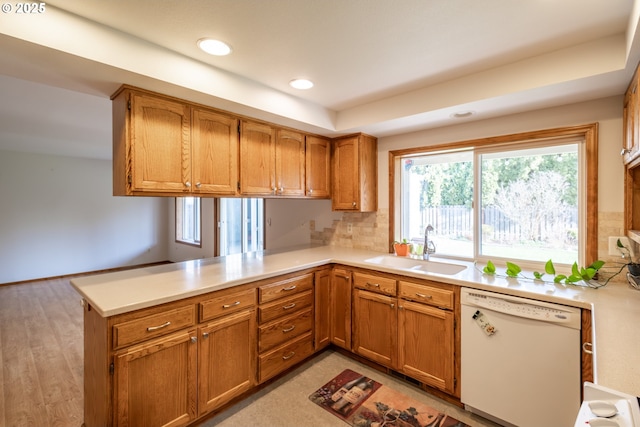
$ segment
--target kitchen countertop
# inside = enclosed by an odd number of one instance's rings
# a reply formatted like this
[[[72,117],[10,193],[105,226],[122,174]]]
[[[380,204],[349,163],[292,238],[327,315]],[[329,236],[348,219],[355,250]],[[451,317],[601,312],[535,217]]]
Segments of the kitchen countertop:
[[[73,279],[71,283],[89,304],[104,317],[120,314],[300,270],[335,263],[442,282],[594,310],[595,383],[629,394],[640,396],[640,292],[625,283],[613,282],[600,289],[544,283],[528,280],[485,275],[471,263],[458,261],[441,260],[445,262],[466,265],[466,269],[454,275],[431,274],[369,263],[365,260],[385,254],[377,252],[331,246],[299,248],[285,251],[245,254],[176,263],[116,272]]]

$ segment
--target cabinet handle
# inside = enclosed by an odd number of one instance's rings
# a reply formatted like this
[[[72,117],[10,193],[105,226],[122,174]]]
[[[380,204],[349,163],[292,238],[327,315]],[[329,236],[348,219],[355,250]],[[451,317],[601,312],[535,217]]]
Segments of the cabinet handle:
[[[287,355],[282,357],[283,360],[287,360],[291,358],[295,355],[295,352],[293,351]]]
[[[201,182],[197,182],[196,185],[197,188],[201,188]]]
[[[205,339],[209,337],[209,333],[207,332],[203,332],[202,337]]]
[[[582,346],[583,351],[588,354],[593,354],[593,344],[589,342],[585,342]],[[589,347],[588,349],[586,348]]]
[[[274,186],[272,189],[273,194],[276,194],[277,190],[277,187]]]
[[[150,332],[163,328],[164,328],[170,325],[171,323],[172,322],[168,321],[167,322],[161,325],[157,326],[147,327],[147,331]]]
[[[190,339],[191,343],[196,343],[197,341],[197,337],[193,336],[195,337],[191,337]]]
[[[224,304],[222,307],[225,309],[230,308],[236,306],[240,304],[240,301],[237,301],[232,304]]]
[[[421,298],[431,299],[434,298],[430,295],[420,294],[422,293],[416,293],[416,297],[417,296]]]
[[[293,331],[295,329],[295,325],[292,325],[291,327],[283,329],[282,331],[283,333],[287,333]]]
[[[188,180],[186,183],[185,181],[185,186],[188,188],[192,187],[191,186],[191,184]]]
[[[627,148],[623,148],[625,149],[622,149],[620,155],[623,156],[630,153],[631,151],[631,150]]]
[[[295,307],[296,305],[296,303],[292,303],[282,307],[284,309],[282,310],[287,310]]]
[[[352,203],[353,208],[354,207],[358,206],[357,205],[355,201],[353,202]]]
[[[309,192],[310,194],[313,193],[313,189],[311,188],[309,188]]]
[[[395,306],[394,302],[393,304],[392,302],[390,305],[391,308],[394,308]]]
[[[285,189],[281,186],[279,190],[281,194],[282,194],[284,190]]]
[[[366,285],[369,286],[370,286],[378,288],[381,286],[377,283],[374,283],[366,282]]]
[[[291,286],[283,288],[282,290],[284,291],[288,291],[296,289],[297,285],[291,285]]]
[[[350,276],[347,275],[337,274],[335,276],[340,278],[344,278],[345,279],[350,280]]]

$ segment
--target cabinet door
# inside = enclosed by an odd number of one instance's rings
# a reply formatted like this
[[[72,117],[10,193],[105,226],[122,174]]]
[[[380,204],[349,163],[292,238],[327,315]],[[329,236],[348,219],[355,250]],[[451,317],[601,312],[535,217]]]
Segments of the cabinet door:
[[[233,195],[237,194],[238,178],[238,152],[239,148],[238,133],[238,123],[237,119],[205,110],[194,109],[192,117],[192,168],[193,192],[226,195]]]
[[[240,186],[242,195],[275,195],[276,190],[275,181],[275,133],[274,129],[267,125],[251,122],[243,121],[242,124],[240,142]]]
[[[286,130],[280,129],[276,132],[275,157],[276,179],[277,194],[287,196],[304,196],[305,192],[305,140],[303,134]]]
[[[331,277],[330,299],[331,303],[331,323],[330,327],[331,335],[331,343],[351,351],[351,315],[352,293],[352,285],[351,272],[343,269],[333,269]]]
[[[353,333],[353,346],[354,352],[388,367],[395,368],[396,364],[397,344],[397,298],[357,289],[354,294]]]
[[[190,156],[190,109],[187,105],[149,96],[133,93],[131,100],[131,150],[132,156],[131,185],[133,191],[172,192],[189,192],[191,185]]]
[[[315,349],[316,351],[329,345],[331,340],[330,331],[330,309],[331,305],[330,298],[330,269],[315,272],[314,286],[315,290],[314,294],[315,302]]]
[[[181,332],[151,341],[146,344],[134,347],[115,355],[115,395],[114,404],[116,427],[143,427],[166,426],[175,427],[189,424],[196,416],[196,365],[197,351],[195,330],[191,331]]]
[[[199,373],[198,402],[199,415],[214,410],[239,395],[252,388],[256,383],[256,327],[255,310],[251,309],[223,317],[199,329],[199,348],[200,352],[198,366]]]
[[[454,377],[455,360],[454,345],[454,316],[452,312],[409,301],[399,300],[398,325],[399,368],[403,373],[424,383],[452,394],[455,388]]]
[[[305,166],[306,172],[305,176],[306,180],[306,196],[316,198],[328,198],[331,194],[331,145],[329,139],[313,136],[306,136],[306,157]]]
[[[360,199],[359,174],[358,149],[359,145],[357,136],[336,141],[334,146],[332,192],[332,208],[335,210],[358,210],[358,202]]]

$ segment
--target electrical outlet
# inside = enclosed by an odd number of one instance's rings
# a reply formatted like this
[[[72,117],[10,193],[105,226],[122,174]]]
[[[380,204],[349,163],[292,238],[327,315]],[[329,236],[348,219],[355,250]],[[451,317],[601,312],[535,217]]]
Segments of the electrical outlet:
[[[352,223],[347,223],[347,232],[348,234],[352,234],[353,230],[352,225]]]

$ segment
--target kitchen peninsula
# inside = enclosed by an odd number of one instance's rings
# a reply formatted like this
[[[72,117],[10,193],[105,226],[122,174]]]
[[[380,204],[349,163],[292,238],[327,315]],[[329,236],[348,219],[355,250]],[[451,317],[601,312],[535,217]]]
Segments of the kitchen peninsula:
[[[383,255],[379,252],[324,246],[277,252],[265,252],[183,262],[74,279],[72,284],[82,296],[85,308],[85,423],[87,427],[98,425],[131,425],[145,405],[135,393],[167,393],[152,367],[134,364],[154,355],[167,357],[175,372],[184,372],[186,378],[171,378],[171,371],[162,374],[181,385],[171,417],[172,425],[186,425],[198,418],[206,416],[319,351],[331,342],[352,352],[351,343],[355,341],[366,347],[350,324],[352,289],[372,287],[378,298],[396,297],[396,285],[401,290],[397,294],[401,299],[402,286],[421,286],[434,292],[435,308],[447,308],[455,316],[459,316],[459,288],[463,286],[576,307],[593,315],[592,333],[594,378],[596,383],[630,394],[640,395],[640,386],[635,379],[640,377],[640,331],[627,325],[640,324],[640,294],[625,283],[612,283],[601,289],[502,278],[484,275],[470,263],[442,260],[466,268],[454,274],[427,273],[372,261]],[[459,383],[447,381],[448,374],[459,377],[459,362],[452,357],[452,364],[444,367],[441,380],[435,373],[417,379],[453,399],[459,398]],[[215,351],[219,359],[236,364],[232,374],[211,363]],[[224,390],[216,389],[206,381],[214,374],[228,385]],[[129,378],[144,378],[155,383],[131,384]],[[342,297],[331,287],[344,284]],[[454,332],[453,346],[459,346],[459,334]],[[214,340],[225,340],[228,345],[214,346]],[[378,361],[363,350],[357,353]],[[153,370],[147,378],[144,369]],[[292,335],[282,337],[289,328]]]

